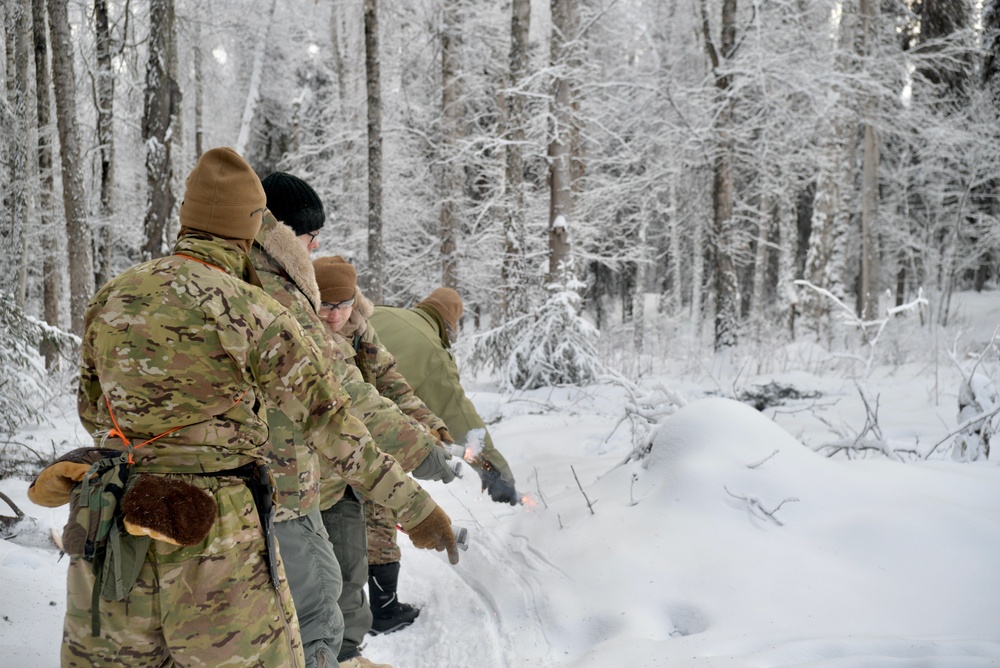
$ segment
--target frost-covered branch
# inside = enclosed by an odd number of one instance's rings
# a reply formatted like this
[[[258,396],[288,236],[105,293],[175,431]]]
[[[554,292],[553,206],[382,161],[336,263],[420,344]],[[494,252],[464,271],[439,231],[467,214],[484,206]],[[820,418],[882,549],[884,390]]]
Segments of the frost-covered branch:
[[[748,511],[753,516],[763,520],[769,520],[780,526],[785,526],[775,515],[786,503],[800,501],[795,497],[790,497],[786,498],[773,508],[768,510],[757,497],[750,496],[746,496],[733,493],[724,484],[724,490],[733,498],[744,501]]]

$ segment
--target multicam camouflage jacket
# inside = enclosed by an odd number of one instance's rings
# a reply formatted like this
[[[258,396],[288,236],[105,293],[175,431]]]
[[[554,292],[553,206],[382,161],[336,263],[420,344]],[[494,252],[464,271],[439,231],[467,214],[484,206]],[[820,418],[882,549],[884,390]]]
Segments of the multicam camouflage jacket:
[[[269,212],[265,212],[262,227],[251,253],[254,266],[266,292],[288,308],[311,339],[323,352],[335,377],[350,397],[349,412],[365,424],[379,449],[393,456],[406,471],[410,471],[423,460],[434,441],[422,427],[406,418],[390,401],[381,399],[374,388],[365,383],[358,369],[345,361],[344,349],[332,339],[327,328],[317,315],[320,298],[312,266],[307,253],[290,228],[276,220]],[[276,415],[277,432],[272,428],[272,446],[277,464],[277,485],[286,515],[295,502],[295,484],[299,484],[298,502],[300,507],[318,502],[321,509],[327,509],[342,498],[347,482],[321,460],[317,460],[318,470],[295,462],[295,439],[300,438],[296,425],[283,415]],[[401,456],[403,449],[408,455]]]
[[[366,381],[374,385],[381,395],[391,400],[407,415],[435,431],[447,427],[442,419],[431,411],[423,401],[415,394],[403,375],[399,372],[395,358],[382,344],[374,328],[369,325],[369,320],[374,311],[374,305],[357,288],[354,306],[351,316],[341,330],[342,335],[351,341],[354,355],[354,363],[361,371]]]
[[[345,410],[349,400],[329,370],[329,363],[285,308],[247,280],[254,274],[247,255],[227,241],[203,233],[187,231],[177,242],[173,255],[136,265],[106,284],[91,301],[86,314],[78,404],[80,420],[99,442],[114,424],[136,445],[136,471],[158,473],[195,473],[230,469],[264,457],[268,431],[263,406],[272,406],[303,427],[303,443],[360,490],[383,505],[401,510],[401,523],[408,528],[420,523],[435,507],[428,494],[410,479],[391,457],[379,452],[364,426]],[[104,447],[124,447],[118,438],[108,438]]]
[[[374,385],[366,383],[357,367],[348,363],[348,371],[343,380],[343,386],[351,398],[350,413],[363,422],[382,451],[391,455],[405,471],[413,471],[437,445],[437,438],[422,424],[402,412],[396,404],[379,394]],[[320,479],[320,508],[329,508],[334,502],[327,499],[339,499],[343,494],[343,484],[332,477],[325,476]],[[351,342],[338,334],[334,334],[327,329],[331,344],[328,350],[329,356],[352,361],[354,352]]]

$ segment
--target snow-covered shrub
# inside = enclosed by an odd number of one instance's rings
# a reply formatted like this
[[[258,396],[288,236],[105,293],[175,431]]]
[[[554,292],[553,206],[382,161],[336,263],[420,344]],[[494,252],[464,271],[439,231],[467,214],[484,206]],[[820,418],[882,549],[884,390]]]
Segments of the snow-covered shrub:
[[[540,308],[477,336],[473,344],[469,363],[474,369],[489,366],[499,373],[501,386],[505,389],[521,390],[560,385],[583,385],[593,382],[603,369],[595,345],[599,332],[580,315],[582,283],[571,277],[563,282],[547,285],[549,295]],[[505,359],[497,359],[496,350],[510,350]]]
[[[958,461],[970,461],[985,460],[989,458],[991,437],[996,430],[992,419],[1000,405],[997,389],[991,379],[984,374],[974,372],[964,377],[961,383],[958,401],[959,408],[958,419],[960,429],[953,444],[952,458]]]
[[[79,348],[79,337],[61,331],[24,313],[17,305],[12,295],[0,291],[0,321],[3,325],[0,329],[0,439],[7,440],[20,428],[30,423],[42,420],[47,404],[58,391],[39,351],[40,347],[47,347],[53,356],[76,360]]]

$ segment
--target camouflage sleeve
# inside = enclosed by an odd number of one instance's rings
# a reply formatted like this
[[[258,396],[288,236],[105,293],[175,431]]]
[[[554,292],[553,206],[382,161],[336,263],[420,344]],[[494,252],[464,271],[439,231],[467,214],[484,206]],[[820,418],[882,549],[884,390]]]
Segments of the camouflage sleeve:
[[[86,334],[89,328],[85,326],[84,333],[81,344],[81,358],[80,377],[78,389],[78,414],[81,422],[88,433],[93,433],[102,427],[97,420],[102,411],[100,403],[103,392],[96,370],[92,338]],[[90,314],[94,307],[92,303],[85,322],[90,322]]]
[[[329,463],[331,469],[376,502],[396,511],[404,528],[411,528],[426,518],[435,507],[427,492],[408,476],[392,457],[378,450],[364,425],[346,410],[350,401],[341,389],[333,365],[340,362],[325,360],[313,341],[306,336],[293,318],[286,312],[276,318],[264,332],[250,356],[252,370],[270,405],[301,425],[305,443]]]
[[[363,422],[381,450],[389,454],[408,472],[416,468],[436,446],[437,439],[426,426],[403,413],[397,405],[387,398],[380,395],[376,387],[365,381],[360,371],[349,363],[339,380],[351,399],[350,412]],[[350,346],[349,342],[340,341],[339,346]]]
[[[376,380],[376,388],[380,394],[394,402],[402,412],[433,430],[447,428],[445,422],[430,410],[427,406],[413,391],[406,379],[398,370],[395,358],[381,343],[376,332],[370,325],[363,344],[371,351],[369,355]]]

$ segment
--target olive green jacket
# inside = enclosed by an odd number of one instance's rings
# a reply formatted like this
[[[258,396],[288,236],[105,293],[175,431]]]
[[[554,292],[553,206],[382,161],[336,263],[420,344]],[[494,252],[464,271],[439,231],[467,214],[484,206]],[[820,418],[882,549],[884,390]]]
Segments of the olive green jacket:
[[[418,396],[434,414],[444,420],[455,443],[466,445],[472,430],[482,430],[482,450],[474,461],[479,464],[485,459],[490,461],[500,472],[504,480],[513,484],[514,478],[507,462],[495,447],[482,419],[462,387],[455,358],[442,342],[440,327],[430,315],[418,309],[406,309],[377,305],[370,319],[370,325],[375,329],[382,344],[395,358],[397,368]]]

